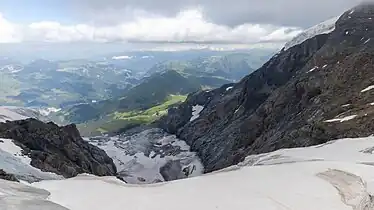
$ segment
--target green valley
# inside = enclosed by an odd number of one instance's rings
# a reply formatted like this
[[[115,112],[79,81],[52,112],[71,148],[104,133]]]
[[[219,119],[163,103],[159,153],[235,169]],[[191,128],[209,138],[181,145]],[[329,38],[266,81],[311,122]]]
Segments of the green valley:
[[[162,116],[167,114],[167,111],[169,107],[180,103],[185,101],[187,97],[186,95],[169,95],[164,103],[157,105],[146,110],[142,111],[115,112],[99,119],[80,124],[78,125],[80,132],[84,135],[96,135],[104,133],[120,132],[122,130],[141,125],[147,125],[153,122],[158,119]]]

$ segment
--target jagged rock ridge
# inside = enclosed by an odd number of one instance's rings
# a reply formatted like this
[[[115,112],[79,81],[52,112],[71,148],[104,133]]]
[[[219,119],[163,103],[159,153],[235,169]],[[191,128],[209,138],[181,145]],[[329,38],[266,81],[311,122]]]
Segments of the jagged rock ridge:
[[[366,136],[374,134],[374,105],[374,92],[370,91],[374,88],[374,49],[374,4],[365,4],[348,11],[341,16],[336,23],[334,31],[329,34],[321,34],[276,55],[254,73],[246,77],[231,88],[225,86],[209,92],[201,92],[190,95],[186,102],[177,107],[170,110],[168,115],[159,122],[159,126],[185,140],[199,155],[205,167],[206,172],[217,170],[239,162],[247,155],[262,153],[284,148],[314,145],[338,138]],[[196,104],[205,106],[198,119],[190,121],[192,109]]]
[[[5,123],[0,123],[0,138],[13,139],[15,143],[23,149],[25,154],[31,158],[31,165],[44,171],[51,172],[67,177],[72,177],[82,173],[88,173],[100,176],[111,176],[116,175],[116,168],[111,158],[102,150],[97,147],[90,144],[82,139],[75,125],[71,125],[60,127],[53,123],[44,123],[35,119],[25,119],[27,120],[9,121]]]

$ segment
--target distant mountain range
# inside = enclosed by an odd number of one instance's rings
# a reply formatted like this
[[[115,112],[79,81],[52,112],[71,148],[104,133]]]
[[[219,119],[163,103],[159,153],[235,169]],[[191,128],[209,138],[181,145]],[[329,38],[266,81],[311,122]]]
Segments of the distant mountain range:
[[[131,88],[141,83],[154,73],[172,70],[177,71],[185,77],[189,77],[195,82],[203,84],[208,88],[233,81],[249,73],[272,54],[266,51],[239,53],[204,51],[186,51],[184,52],[132,52],[113,54],[87,59],[59,60],[51,60],[39,59],[28,62],[22,62],[13,57],[0,56],[0,105],[10,105],[32,107],[52,107],[64,108],[76,104],[91,103],[123,96]],[[168,68],[173,61],[178,67],[188,64],[187,68]]]
[[[194,75],[200,75],[214,77],[219,77],[234,81],[236,81],[240,79],[244,76],[254,71],[256,66],[258,66],[261,61],[252,59],[254,58],[250,54],[242,53],[236,53],[234,54],[225,55],[221,56],[201,57],[191,60],[185,61],[168,61],[157,64],[150,69],[147,73],[147,75],[152,75],[153,73],[166,71],[169,70],[174,70],[182,73],[182,74],[191,76]]]
[[[138,80],[132,71],[112,64],[91,62],[84,60],[58,61],[36,60],[25,65],[17,63],[3,65],[0,69],[1,73],[0,78],[1,82],[0,89],[0,104],[5,105],[14,105],[30,107],[48,107],[53,106],[62,108],[71,104],[92,102],[93,101],[102,100],[119,95],[124,91],[137,84]]]

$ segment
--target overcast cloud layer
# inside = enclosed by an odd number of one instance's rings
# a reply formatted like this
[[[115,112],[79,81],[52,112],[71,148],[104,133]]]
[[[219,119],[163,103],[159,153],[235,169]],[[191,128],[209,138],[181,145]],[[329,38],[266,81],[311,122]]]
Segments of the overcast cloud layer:
[[[71,10],[69,14],[76,20],[74,24],[65,25],[58,22],[48,20],[25,24],[20,24],[8,19],[2,15],[0,10],[0,43],[34,41],[51,42],[78,42],[82,41],[105,42],[156,43],[188,43],[211,44],[243,44],[252,45],[262,43],[274,44],[278,46],[295,36],[304,29],[334,16],[342,14],[346,9],[358,4],[361,0],[218,0],[91,0],[67,0],[66,2]]]
[[[114,23],[119,20],[131,11],[136,9],[167,16],[174,16],[182,10],[193,8],[201,8],[205,18],[219,25],[236,26],[248,23],[268,24],[286,26],[309,27],[330,18],[341,14],[346,10],[360,3],[363,0],[156,0],[83,0],[73,0],[72,4],[78,14],[87,15],[99,22],[102,21],[106,23]],[[111,15],[101,15],[106,13],[109,11]]]
[[[163,43],[185,43],[220,44],[224,43],[229,44],[255,44],[257,43],[282,42],[286,41],[299,33],[301,29],[294,27],[281,27],[272,25],[252,24],[243,24],[232,28],[224,25],[219,25],[206,21],[203,17],[201,11],[191,9],[180,12],[174,16],[167,17],[158,15],[141,14],[137,16],[133,20],[129,20],[112,25],[95,25],[85,24],[63,25],[58,22],[46,21],[33,23],[26,25],[19,25],[8,20],[0,14],[0,42],[44,41],[53,42],[73,42],[84,41],[107,42],[136,42]]]

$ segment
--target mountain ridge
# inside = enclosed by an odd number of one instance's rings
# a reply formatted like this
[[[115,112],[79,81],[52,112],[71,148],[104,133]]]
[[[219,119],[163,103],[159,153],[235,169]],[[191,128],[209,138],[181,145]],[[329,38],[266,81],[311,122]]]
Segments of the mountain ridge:
[[[373,83],[372,79],[373,48],[374,30],[373,26],[374,4],[364,6],[359,6],[344,13],[338,20],[334,31],[328,34],[321,34],[277,54],[259,69],[243,79],[227,92],[224,88],[217,89],[210,92],[201,92],[190,97],[182,105],[169,111],[169,115],[163,118],[159,123],[160,127],[186,141],[201,158],[207,173],[239,162],[247,155],[263,153],[283,148],[314,145],[338,138],[372,135],[374,128],[370,123],[372,119],[370,101],[374,101],[369,91],[360,92]],[[205,107],[198,118],[192,122],[188,121],[192,112],[192,107],[197,104]],[[352,107],[344,106],[352,103]],[[338,118],[342,122],[336,124]]]

